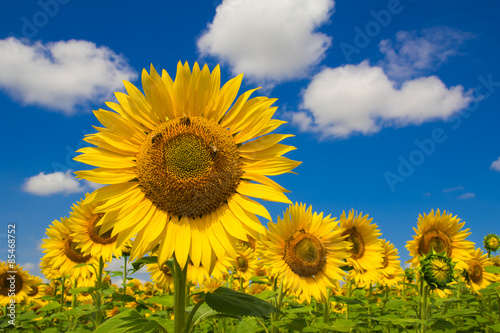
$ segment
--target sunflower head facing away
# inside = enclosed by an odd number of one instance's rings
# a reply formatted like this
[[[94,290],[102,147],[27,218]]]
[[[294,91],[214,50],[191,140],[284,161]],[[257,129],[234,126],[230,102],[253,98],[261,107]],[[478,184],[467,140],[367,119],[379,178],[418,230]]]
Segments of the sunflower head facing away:
[[[474,243],[465,239],[470,234],[469,229],[461,230],[465,223],[460,221],[458,217],[453,217],[451,213],[447,214],[444,210],[442,215],[438,209],[435,214],[433,210],[428,214],[419,215],[417,224],[417,228],[413,228],[416,234],[412,241],[408,241],[406,247],[409,251],[412,258],[407,262],[411,262],[413,268],[420,266],[420,258],[432,252],[432,250],[436,252],[443,252],[455,262],[458,263],[457,269],[465,268],[464,264],[470,257],[470,253],[474,252]]]
[[[443,289],[447,287],[449,283],[453,281],[454,277],[454,272],[455,263],[451,259],[445,252],[436,253],[435,251],[431,251],[430,253],[421,258],[421,268],[423,276],[425,280],[431,289]]]
[[[488,234],[484,239],[484,247],[487,251],[491,252],[495,252],[499,249],[500,245],[500,238],[498,235],[494,234]]]
[[[128,94],[116,93],[118,103],[106,103],[114,111],[100,110],[93,112],[104,127],[95,127],[99,131],[83,139],[96,147],[83,147],[75,160],[95,166],[96,169],[75,172],[78,177],[108,186],[98,189],[87,198],[87,202],[101,202],[93,212],[103,215],[101,233],[105,233],[112,229],[111,236],[118,234],[124,239],[135,237],[130,259],[139,258],[159,244],[158,260],[162,264],[174,254],[181,267],[185,266],[189,258],[196,267],[201,264],[210,271],[217,259],[223,260],[226,254],[234,256],[236,240],[249,241],[247,235],[263,234],[265,230],[256,215],[272,220],[270,215],[262,205],[248,197],[280,202],[290,203],[285,194],[286,190],[267,177],[290,172],[300,163],[282,156],[296,148],[278,143],[291,135],[268,134],[285,122],[272,118],[277,108],[271,106],[276,100],[265,97],[249,97],[256,89],[246,91],[236,99],[242,78],[241,74],[220,87],[220,70],[218,65],[211,73],[206,65],[201,70],[196,62],[191,70],[187,63],[179,63],[174,81],[164,69],[161,77],[151,65],[150,73],[142,72],[143,95],[132,83],[124,82]]]
[[[335,218],[323,217],[323,213],[318,214],[312,212],[312,206],[306,209],[306,205],[297,203],[287,209],[282,220],[279,216],[278,223],[268,223],[268,232],[261,239],[266,250],[262,252],[263,262],[269,266],[270,274],[282,279],[284,288],[309,302],[312,297],[321,302],[325,299],[327,287],[334,287],[334,280],[341,279],[344,274],[340,267],[344,265],[343,261],[348,255],[349,246],[342,235],[343,229],[336,228],[339,222],[335,222]]]

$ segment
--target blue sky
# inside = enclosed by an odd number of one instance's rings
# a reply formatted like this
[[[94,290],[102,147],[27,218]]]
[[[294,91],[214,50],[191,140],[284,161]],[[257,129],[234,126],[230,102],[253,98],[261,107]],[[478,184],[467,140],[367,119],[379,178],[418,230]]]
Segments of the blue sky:
[[[289,200],[311,204],[314,210],[338,216],[345,210],[355,209],[369,214],[378,225],[384,238],[396,244],[403,262],[410,258],[404,244],[412,238],[418,215],[437,208],[448,211],[464,220],[473,234],[468,238],[480,246],[487,233],[499,234],[500,208],[500,68],[498,64],[500,23],[496,17],[500,4],[493,1],[366,1],[296,0],[152,1],[146,2],[45,0],[26,2],[3,0],[0,5],[0,107],[3,127],[0,135],[2,162],[0,166],[1,261],[7,258],[6,236],[8,223],[17,224],[17,260],[33,274],[39,274],[38,263],[43,254],[39,246],[51,221],[68,215],[72,205],[96,184],[75,181],[72,171],[90,168],[72,160],[86,133],[94,132],[92,125],[99,125],[91,110],[106,107],[103,101],[114,100],[113,91],[123,90],[121,80],[129,80],[140,87],[139,73],[151,64],[174,75],[178,61],[207,63],[211,69],[220,62],[223,82],[240,73],[245,73],[241,92],[260,85],[260,94],[278,98],[276,118],[288,120],[279,132],[296,134],[285,142],[298,148],[286,156],[303,162],[296,170],[298,174],[281,175],[273,178],[290,191]],[[284,204],[265,203],[274,220],[288,207]]]

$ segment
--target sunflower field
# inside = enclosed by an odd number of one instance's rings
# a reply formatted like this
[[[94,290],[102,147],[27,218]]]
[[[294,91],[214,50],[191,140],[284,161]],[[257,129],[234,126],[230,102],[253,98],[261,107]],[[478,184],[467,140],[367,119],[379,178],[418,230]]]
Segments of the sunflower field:
[[[289,191],[268,177],[292,172],[300,163],[283,156],[296,148],[280,142],[294,135],[271,133],[285,122],[274,118],[276,99],[252,95],[257,88],[238,95],[242,74],[221,85],[219,69],[179,63],[174,80],[164,69],[160,75],[153,67],[142,72],[142,91],[125,81],[126,93],[116,93],[117,103],[105,103],[110,110],[99,109],[93,112],[102,125],[83,139],[87,144],[75,159],[96,168],[76,172],[76,177],[104,185],[74,204],[68,216],[49,224],[42,246],[44,255],[39,264],[46,280],[31,275],[13,262],[0,262],[0,330],[7,332],[186,332],[500,332],[500,278],[499,235],[487,234],[480,246],[466,239],[471,234],[460,218],[439,209],[418,216],[413,238],[405,245],[412,259],[402,264],[394,244],[384,238],[370,215],[352,210],[335,217],[314,211],[311,205],[290,202],[286,195]],[[274,222],[265,206],[265,200],[291,205]],[[145,266],[152,282],[141,283],[133,274]],[[112,271],[106,267],[113,257],[122,261],[122,271]]]

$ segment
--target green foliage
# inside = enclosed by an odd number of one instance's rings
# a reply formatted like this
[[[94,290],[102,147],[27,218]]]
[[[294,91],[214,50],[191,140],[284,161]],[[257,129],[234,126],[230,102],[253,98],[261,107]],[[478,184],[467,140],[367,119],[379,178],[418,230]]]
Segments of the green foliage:
[[[220,287],[212,293],[207,293],[205,297],[206,303],[213,309],[219,312],[226,314],[238,316],[247,316],[264,317],[276,312],[280,311],[269,303],[262,300],[256,297],[227,288],[223,287]]]

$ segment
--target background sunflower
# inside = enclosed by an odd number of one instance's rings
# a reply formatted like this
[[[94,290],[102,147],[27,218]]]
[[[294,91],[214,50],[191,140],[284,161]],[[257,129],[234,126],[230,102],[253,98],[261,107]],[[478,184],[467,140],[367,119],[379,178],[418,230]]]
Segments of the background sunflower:
[[[272,275],[276,275],[280,279],[285,289],[310,303],[312,296],[319,302],[324,301],[326,297],[327,287],[334,287],[335,281],[342,278],[344,273],[340,267],[346,264],[342,260],[348,256],[349,244],[344,241],[343,228],[336,228],[338,223],[335,218],[323,217],[323,213],[318,214],[312,212],[312,206],[306,209],[306,205],[296,203],[285,210],[283,219],[278,217],[278,223],[269,223],[267,233],[261,239],[267,250],[261,252],[262,261],[267,264]]]

